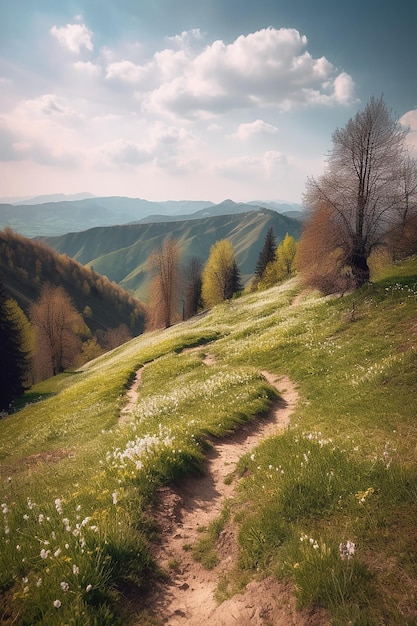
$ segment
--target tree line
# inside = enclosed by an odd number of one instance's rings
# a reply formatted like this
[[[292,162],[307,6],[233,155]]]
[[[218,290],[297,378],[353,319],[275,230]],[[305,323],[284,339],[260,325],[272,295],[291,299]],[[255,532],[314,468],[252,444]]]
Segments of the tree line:
[[[148,293],[148,306],[147,325],[149,329],[166,328],[179,321],[187,319],[204,309],[209,308],[238,296],[243,290],[241,273],[237,263],[234,249],[230,240],[226,239],[219,240],[212,245],[209,256],[205,264],[198,257],[193,257],[181,267],[179,243],[169,235],[154,251],[149,258],[147,265],[151,278]],[[263,246],[259,254],[253,278],[245,288],[249,291],[264,289],[292,276],[295,272],[297,243],[294,238],[287,234],[284,240],[277,246],[272,226],[267,232]]]

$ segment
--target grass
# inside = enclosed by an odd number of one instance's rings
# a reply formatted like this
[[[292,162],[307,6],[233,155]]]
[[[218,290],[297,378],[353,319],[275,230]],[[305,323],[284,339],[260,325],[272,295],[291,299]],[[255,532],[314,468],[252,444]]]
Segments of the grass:
[[[206,558],[208,567],[216,565],[216,539],[229,518],[237,526],[240,552],[236,569],[220,582],[224,589],[236,589],[236,582],[266,574],[292,582],[299,606],[324,606],[334,625],[415,624],[417,588],[416,528],[417,472],[415,465],[416,427],[417,259],[388,269],[382,267],[373,284],[342,298],[321,298],[313,292],[291,304],[299,289],[295,281],[218,306],[206,315],[161,332],[146,334],[89,363],[82,371],[61,375],[34,387],[20,403],[17,412],[0,421],[0,610],[3,624],[67,624],[102,625],[134,623],[135,619],[123,597],[133,587],[145,598],[148,584],[161,574],[152,559],[149,547],[155,533],[148,512],[158,485],[180,481],[184,473],[200,472],[208,438],[223,436],[268,407],[275,393],[260,374],[261,369],[289,375],[298,386],[300,400],[287,432],[266,441],[239,462],[239,493],[224,513],[191,548],[196,558]],[[129,382],[140,365],[145,365],[137,404],[127,423],[119,424],[118,418]],[[342,558],[348,541],[356,544],[351,558]],[[209,353],[217,357],[211,366],[204,365],[203,356]],[[143,623],[155,623],[152,617],[142,612]]]

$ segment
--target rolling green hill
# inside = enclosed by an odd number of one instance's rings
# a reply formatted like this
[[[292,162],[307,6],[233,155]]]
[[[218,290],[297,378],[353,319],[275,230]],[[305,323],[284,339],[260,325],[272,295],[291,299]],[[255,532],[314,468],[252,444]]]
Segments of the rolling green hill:
[[[87,364],[80,371],[56,377],[32,388],[39,401],[0,421],[0,604],[3,623],[9,626],[80,624],[87,626],[160,626],[167,621],[151,600],[157,582],[171,594],[178,564],[170,559],[162,567],[155,562],[163,533],[154,505],[160,494],[175,493],[187,475],[199,475],[213,443],[230,442],[232,430],[244,440],[245,425],[266,421],[268,409],[278,396],[263,374],[270,371],[284,386],[286,376],[297,389],[298,399],[288,428],[270,437],[243,455],[236,468],[231,465],[228,484],[236,487],[213,526],[201,528],[201,542],[189,545],[186,531],[176,539],[191,559],[209,555],[218,581],[216,596],[220,603],[244,590],[249,581],[256,581],[262,606],[262,583],[279,585],[266,614],[282,608],[280,623],[325,624],[335,626],[414,626],[416,622],[417,557],[416,382],[417,348],[417,262],[415,258],[386,270],[357,292],[340,297],[321,297],[316,293],[303,291],[297,280],[217,306],[206,314],[159,332],[146,333]],[[138,397],[126,415],[122,410],[128,400],[126,390],[138,369],[141,373]],[[234,548],[225,555],[225,541],[235,536]],[[300,616],[288,599],[288,592],[295,595]],[[175,517],[182,500],[173,500]]]
[[[272,227],[278,243],[288,233],[298,239],[301,229],[300,222],[267,209],[260,209],[243,213],[214,216],[198,219],[152,223],[135,224],[96,228],[81,232],[71,233],[58,237],[44,237],[38,238],[60,253],[64,253],[83,264],[93,266],[95,270],[134,294],[142,300],[146,300],[147,292],[146,260],[155,248],[169,234],[178,241],[181,249],[181,261],[185,262],[193,256],[199,257],[204,263],[208,258],[211,246],[218,240],[227,238],[231,240],[235,250],[236,258],[244,280],[253,274],[258,256],[263,244],[268,227]]]

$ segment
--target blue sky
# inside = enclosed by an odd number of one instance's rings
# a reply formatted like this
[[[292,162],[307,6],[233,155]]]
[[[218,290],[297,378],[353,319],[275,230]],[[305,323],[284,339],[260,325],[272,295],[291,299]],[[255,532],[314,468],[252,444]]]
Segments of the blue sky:
[[[383,97],[409,131],[408,142],[417,157],[417,38],[417,3],[413,0],[352,0],[345,2],[322,0],[131,0],[85,0],[71,1],[41,0],[0,0],[0,197],[87,192],[97,195],[123,195],[157,200],[196,199],[218,202],[229,197],[236,201],[267,200],[301,201],[307,177],[321,174],[333,131],[342,126],[374,95]]]

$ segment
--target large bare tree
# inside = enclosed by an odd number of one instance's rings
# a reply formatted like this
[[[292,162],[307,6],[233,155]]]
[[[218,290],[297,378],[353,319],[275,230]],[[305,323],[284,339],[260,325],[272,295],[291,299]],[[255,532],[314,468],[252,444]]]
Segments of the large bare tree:
[[[147,263],[152,277],[149,290],[148,325],[151,328],[163,327],[167,328],[171,326],[178,316],[179,300],[179,259],[180,255],[178,242],[173,237],[169,236],[159,245],[150,256]]]
[[[370,276],[368,261],[371,252],[386,241],[387,234],[403,220],[406,202],[405,167],[411,168],[411,176],[414,171],[415,162],[409,160],[405,142],[407,132],[388,109],[382,97],[378,99],[372,97],[366,107],[349,120],[344,128],[336,130],[333,135],[333,146],[328,159],[325,173],[318,179],[313,178],[308,181],[304,201],[313,218],[306,225],[305,231],[319,223],[324,230],[318,237],[321,247],[320,254],[325,266],[329,253],[333,258],[334,266],[350,275],[352,285],[358,287],[368,281]],[[305,245],[306,239],[312,244],[313,236],[301,239],[301,259],[306,257]],[[320,219],[315,218],[320,213]]]
[[[43,370],[41,378],[60,373],[67,367],[71,365],[80,352],[81,348],[80,334],[85,330],[85,324],[83,319],[76,309],[70,297],[63,287],[46,284],[43,288],[39,300],[30,306],[30,320],[36,330],[37,336],[37,346],[35,359],[43,364],[39,368]]]

